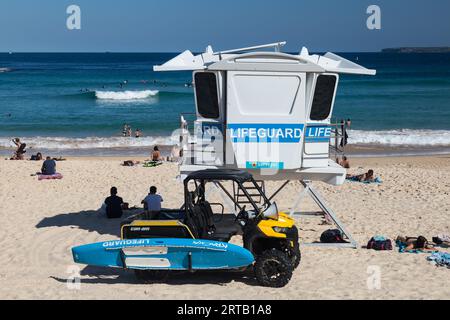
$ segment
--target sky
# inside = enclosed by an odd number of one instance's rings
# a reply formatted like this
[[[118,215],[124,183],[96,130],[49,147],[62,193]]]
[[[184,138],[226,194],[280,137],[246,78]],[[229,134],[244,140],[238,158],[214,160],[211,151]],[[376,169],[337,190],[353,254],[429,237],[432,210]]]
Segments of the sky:
[[[450,1],[446,0],[242,0],[213,0],[50,0],[0,0],[0,52],[178,52],[184,50],[203,51],[210,43],[216,51],[279,41],[288,41],[287,51],[299,51],[302,46],[306,46],[312,51],[358,52],[365,51],[377,51],[389,47],[418,46],[450,46]],[[73,3],[81,8],[81,30],[68,30],[66,23],[68,16],[65,9]],[[381,30],[368,30],[366,23],[369,16],[366,12],[369,5],[378,5],[381,10]]]

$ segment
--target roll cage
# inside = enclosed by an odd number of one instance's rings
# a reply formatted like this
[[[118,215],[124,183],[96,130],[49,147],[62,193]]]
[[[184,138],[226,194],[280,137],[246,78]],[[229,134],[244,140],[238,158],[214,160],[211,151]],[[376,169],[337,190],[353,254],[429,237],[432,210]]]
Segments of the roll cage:
[[[261,212],[261,208],[257,204],[249,193],[244,183],[250,183],[252,187],[259,193],[263,201],[263,205],[266,209],[272,204],[251,174],[245,171],[237,170],[202,170],[191,174],[184,181],[185,206],[186,214],[189,215],[189,211],[193,212],[193,206],[207,201],[205,193],[207,183],[213,183],[220,188],[239,210],[243,210],[243,208],[223,185],[222,182],[231,181],[237,184],[238,188],[240,188],[257,215]],[[189,190],[189,185],[192,181],[196,188],[192,191]]]

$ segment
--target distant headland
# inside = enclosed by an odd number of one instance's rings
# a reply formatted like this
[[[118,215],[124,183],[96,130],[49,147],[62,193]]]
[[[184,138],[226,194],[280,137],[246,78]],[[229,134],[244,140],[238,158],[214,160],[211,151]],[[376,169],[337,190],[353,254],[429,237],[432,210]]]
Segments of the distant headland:
[[[390,48],[382,49],[383,54],[384,53],[450,53],[450,47],[401,47],[397,48]]]

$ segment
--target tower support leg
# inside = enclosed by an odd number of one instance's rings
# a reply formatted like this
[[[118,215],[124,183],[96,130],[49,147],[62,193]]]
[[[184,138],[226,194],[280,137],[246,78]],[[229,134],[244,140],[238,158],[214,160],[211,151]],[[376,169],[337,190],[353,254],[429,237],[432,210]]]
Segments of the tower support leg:
[[[358,244],[348,231],[345,226],[338,218],[334,211],[330,208],[317,190],[312,187],[311,181],[306,181],[300,180],[300,183],[303,185],[304,189],[298,196],[294,203],[290,212],[290,216],[312,217],[310,216],[323,216],[327,222],[332,223],[341,231],[343,236],[349,243],[301,243],[302,246],[332,247],[339,247],[352,248],[356,249],[358,246]],[[313,213],[297,212],[301,202],[308,195],[318,205],[321,210],[321,213]],[[283,189],[287,184],[287,183],[283,184]],[[281,190],[277,190],[278,194]],[[273,199],[274,195],[270,198]]]

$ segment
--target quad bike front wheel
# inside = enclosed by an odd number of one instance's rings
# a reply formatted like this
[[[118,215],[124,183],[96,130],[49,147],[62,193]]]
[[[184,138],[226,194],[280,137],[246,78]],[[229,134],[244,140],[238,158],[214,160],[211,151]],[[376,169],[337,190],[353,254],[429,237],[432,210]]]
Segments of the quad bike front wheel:
[[[294,271],[299,265],[301,261],[301,254],[300,249],[298,244],[289,249],[289,254]]]
[[[254,268],[256,278],[259,283],[263,286],[277,288],[281,288],[287,285],[292,277],[293,269],[294,269],[292,264],[291,259],[287,254],[279,250],[275,249],[271,249],[264,252],[256,258],[256,262]]]

